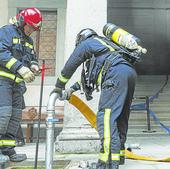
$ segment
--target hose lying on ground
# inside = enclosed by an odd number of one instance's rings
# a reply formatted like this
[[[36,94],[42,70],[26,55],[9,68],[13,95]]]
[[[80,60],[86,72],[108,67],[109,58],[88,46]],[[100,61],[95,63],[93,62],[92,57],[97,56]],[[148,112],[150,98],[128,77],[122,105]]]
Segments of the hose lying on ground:
[[[72,94],[69,100],[69,104],[70,103],[80,111],[85,117],[89,122],[92,127],[96,129],[97,129],[96,126],[96,115],[91,108],[78,97],[76,95]],[[125,150],[125,156],[130,159],[139,160],[151,161],[160,162],[170,162],[170,157],[159,159],[154,158],[140,155],[135,154],[132,152],[128,150]]]

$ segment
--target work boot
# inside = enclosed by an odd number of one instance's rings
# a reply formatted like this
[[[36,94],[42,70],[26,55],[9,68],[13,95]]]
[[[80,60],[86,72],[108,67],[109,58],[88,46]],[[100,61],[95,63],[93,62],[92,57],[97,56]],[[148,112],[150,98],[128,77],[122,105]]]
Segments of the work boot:
[[[120,158],[119,165],[124,165],[125,163],[125,148],[124,144],[121,144],[120,154]]]
[[[5,155],[2,154],[0,150],[0,165],[8,162],[9,161],[9,157]]]
[[[113,161],[112,159],[110,169],[119,169],[119,161]]]
[[[97,163],[93,162],[93,164],[92,162],[89,168],[90,169],[96,169],[97,167]]]
[[[120,156],[119,166],[120,165],[124,165],[125,163],[125,157],[124,156]]]
[[[14,154],[9,156],[10,161],[15,162],[20,162],[26,160],[27,158],[26,154]]]
[[[106,166],[108,165],[100,160],[99,159],[96,165],[96,169],[107,169]]]

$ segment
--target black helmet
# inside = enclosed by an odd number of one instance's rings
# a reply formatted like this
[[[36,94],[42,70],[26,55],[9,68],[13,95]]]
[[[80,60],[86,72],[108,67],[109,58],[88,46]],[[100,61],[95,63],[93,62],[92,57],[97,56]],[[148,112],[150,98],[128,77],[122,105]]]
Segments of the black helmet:
[[[87,28],[85,29],[83,29],[77,34],[76,39],[76,46],[82,41],[94,35],[98,35],[97,34],[93,29]]]

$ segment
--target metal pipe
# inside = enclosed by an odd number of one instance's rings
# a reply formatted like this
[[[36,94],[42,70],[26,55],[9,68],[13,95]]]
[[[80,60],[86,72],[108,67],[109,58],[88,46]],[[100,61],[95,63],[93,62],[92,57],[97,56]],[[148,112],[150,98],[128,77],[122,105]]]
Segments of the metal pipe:
[[[39,144],[40,134],[41,117],[42,104],[43,96],[44,81],[45,75],[45,60],[43,60],[42,68],[41,83],[40,94],[39,107],[38,122],[38,131],[36,145],[35,160],[34,165],[34,169],[37,169],[38,157]]]
[[[45,161],[45,169],[52,169],[53,167],[53,161],[54,145],[54,124],[57,120],[54,115],[55,115],[55,103],[57,99],[60,96],[56,93],[54,93],[50,95],[47,106],[47,110],[46,127],[46,144]]]
[[[147,117],[147,127],[148,131],[151,131],[150,116],[149,105],[149,98],[150,97],[146,96],[146,103]]]

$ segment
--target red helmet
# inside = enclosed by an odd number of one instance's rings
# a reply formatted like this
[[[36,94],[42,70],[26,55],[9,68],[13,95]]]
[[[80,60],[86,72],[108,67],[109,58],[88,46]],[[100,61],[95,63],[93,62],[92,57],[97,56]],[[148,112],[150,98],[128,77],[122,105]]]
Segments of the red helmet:
[[[40,12],[37,8],[28,8],[26,9],[25,9],[22,11],[16,16],[19,23],[19,26],[24,26],[26,24],[30,25],[30,26],[36,30],[40,30],[40,29],[42,25],[42,16]]]

